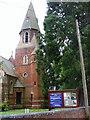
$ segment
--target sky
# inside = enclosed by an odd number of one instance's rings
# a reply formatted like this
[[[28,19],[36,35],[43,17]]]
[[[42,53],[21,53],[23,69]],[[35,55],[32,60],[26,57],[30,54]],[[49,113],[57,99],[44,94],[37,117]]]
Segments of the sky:
[[[40,29],[41,32],[44,33],[43,26],[43,22],[46,15],[47,7],[47,5],[46,0],[0,0],[0,56],[2,56],[7,59],[9,59],[13,51],[14,56],[15,54],[15,50],[18,43],[20,39],[19,33],[21,29],[23,23],[27,10],[30,3],[31,1],[33,4],[36,15],[37,19],[38,17],[38,22]]]

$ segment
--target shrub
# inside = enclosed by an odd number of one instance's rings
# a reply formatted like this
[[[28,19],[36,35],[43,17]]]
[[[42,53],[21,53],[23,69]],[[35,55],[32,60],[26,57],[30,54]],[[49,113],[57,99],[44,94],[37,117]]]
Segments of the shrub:
[[[48,107],[48,102],[49,101],[45,100],[44,101],[42,104],[42,108],[47,109]]]
[[[1,104],[0,105],[0,111],[7,111],[9,106],[8,105],[7,103],[3,103]]]

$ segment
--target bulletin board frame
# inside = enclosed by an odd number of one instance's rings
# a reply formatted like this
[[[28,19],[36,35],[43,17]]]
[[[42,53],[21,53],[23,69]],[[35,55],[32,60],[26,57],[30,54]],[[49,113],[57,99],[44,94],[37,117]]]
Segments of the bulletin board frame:
[[[76,89],[68,89],[66,90],[59,90],[53,91],[55,90],[51,91],[48,91],[48,106],[49,110],[56,108],[74,108],[78,107],[78,90]]]

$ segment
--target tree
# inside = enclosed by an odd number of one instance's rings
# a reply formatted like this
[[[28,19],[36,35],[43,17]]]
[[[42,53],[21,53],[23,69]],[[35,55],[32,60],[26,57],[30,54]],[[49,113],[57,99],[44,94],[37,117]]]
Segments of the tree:
[[[63,52],[63,56],[61,61],[62,63],[63,69],[63,73],[62,71],[63,75],[62,76],[64,84],[65,84],[65,88],[78,88],[80,95],[79,93],[80,103],[83,99],[82,98],[83,93],[82,90],[82,85],[81,76],[79,55],[77,42],[76,33],[76,28],[74,27],[75,25],[75,20],[76,18],[74,17],[78,16],[80,29],[81,33],[82,40],[82,44],[84,53],[85,65],[85,67],[88,62],[86,55],[86,50],[90,50],[87,48],[88,40],[87,42],[88,38],[89,32],[85,32],[84,29],[88,26],[90,25],[89,21],[90,17],[90,12],[88,10],[90,9],[89,7],[90,3],[69,3],[69,4],[67,3],[66,5],[64,4],[65,9],[66,8],[65,6],[68,6],[68,8],[65,13],[66,14],[66,18],[71,17],[71,19],[69,19],[69,23],[67,25],[66,32],[65,36],[66,34],[68,38],[71,43],[66,47],[65,48]],[[86,74],[88,69],[86,66]],[[65,64],[67,58],[68,60],[67,64],[66,62]],[[68,28],[70,28],[70,31],[69,30]],[[84,34],[88,33],[87,34],[87,35]],[[89,76],[89,74],[86,75]],[[72,22],[71,20],[72,18]],[[68,79],[67,77],[68,75]],[[69,26],[70,24],[70,27]],[[89,65],[88,66],[89,68]]]
[[[79,91],[79,97],[80,99],[83,94],[82,91],[82,83],[81,76],[80,63],[79,54],[78,43],[76,33],[75,17],[78,16],[80,29],[81,33],[82,41],[82,45],[84,53],[85,64],[87,77],[88,87],[89,90],[90,88],[89,89],[90,81],[90,66],[89,61],[90,57],[90,50],[89,48],[90,44],[88,44],[90,41],[89,42],[90,32],[90,10],[89,12],[90,7],[90,3],[78,3],[80,2],[74,3],[67,3],[63,2],[65,3],[48,3],[48,7],[47,16],[45,17],[44,24],[45,35],[42,36],[44,37],[40,39],[40,45],[37,53],[41,52],[42,53],[42,57],[38,56],[37,62],[38,61],[40,61],[39,67],[36,69],[40,68],[40,65],[43,69],[43,76],[42,74],[43,87],[44,95],[48,96],[47,95],[48,89],[52,89],[55,85],[56,89],[76,89],[76,87]],[[41,58],[42,58],[41,61],[40,58]]]

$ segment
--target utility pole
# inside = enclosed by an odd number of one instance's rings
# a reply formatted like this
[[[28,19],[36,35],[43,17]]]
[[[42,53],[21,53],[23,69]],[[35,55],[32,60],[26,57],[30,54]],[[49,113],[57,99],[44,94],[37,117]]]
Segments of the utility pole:
[[[85,107],[87,118],[89,118],[90,117],[89,113],[88,102],[88,95],[87,90],[86,77],[85,73],[84,62],[83,55],[81,42],[80,33],[78,21],[76,18],[76,26],[77,36],[79,48],[80,56],[81,67],[82,77],[83,88],[84,96]]]

